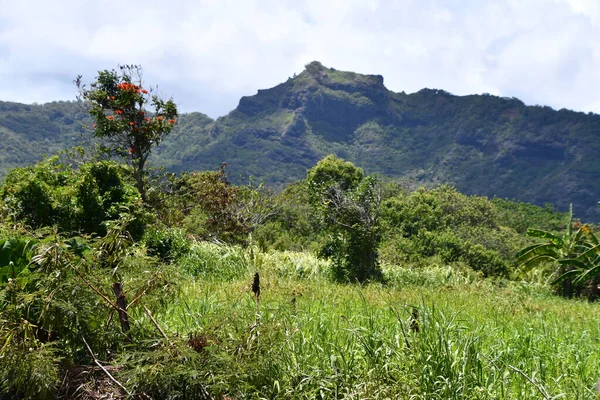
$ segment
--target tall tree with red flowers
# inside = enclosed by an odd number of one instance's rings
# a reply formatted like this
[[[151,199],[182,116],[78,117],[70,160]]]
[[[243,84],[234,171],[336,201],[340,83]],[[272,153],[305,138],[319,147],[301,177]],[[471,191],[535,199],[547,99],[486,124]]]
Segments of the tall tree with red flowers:
[[[137,188],[145,200],[144,169],[148,158],[153,147],[159,143],[172,130],[178,116],[177,106],[172,99],[166,100],[161,99],[143,86],[142,81],[141,67],[134,65],[119,66],[119,71],[113,70],[99,71],[96,80],[88,88],[82,83],[80,75],[75,81],[82,98],[89,106],[89,113],[95,119],[94,130],[94,136],[103,140],[103,149],[113,154],[125,157],[133,167]]]

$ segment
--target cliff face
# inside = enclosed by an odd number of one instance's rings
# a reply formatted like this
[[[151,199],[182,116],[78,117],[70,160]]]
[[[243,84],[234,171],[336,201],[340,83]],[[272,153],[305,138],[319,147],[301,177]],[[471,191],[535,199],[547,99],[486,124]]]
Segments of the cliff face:
[[[176,129],[158,148],[153,160],[175,171],[213,169],[225,161],[229,164],[232,180],[239,181],[250,176],[277,185],[304,178],[306,171],[325,155],[334,153],[364,168],[367,173],[377,173],[395,177],[408,177],[427,182],[449,182],[465,193],[512,198],[539,204],[551,201],[564,211],[572,201],[577,216],[600,221],[600,214],[596,206],[600,196],[600,116],[537,106],[527,106],[517,99],[483,95],[455,96],[442,90],[425,89],[413,94],[391,92],[384,86],[383,77],[335,70],[313,62],[301,73],[281,84],[241,99],[237,108],[227,115],[214,121],[199,113],[183,114]],[[27,129],[28,120],[41,127],[40,117],[48,126],[39,134],[43,136],[57,124],[61,125],[56,137],[69,138],[68,119],[73,119],[65,109],[53,120],[51,109],[30,120],[22,109],[19,113],[0,107],[0,136],[9,132],[11,139],[29,137],[37,130]],[[45,106],[31,106],[30,114],[36,114]],[[21,120],[18,132],[14,129],[16,116]]]

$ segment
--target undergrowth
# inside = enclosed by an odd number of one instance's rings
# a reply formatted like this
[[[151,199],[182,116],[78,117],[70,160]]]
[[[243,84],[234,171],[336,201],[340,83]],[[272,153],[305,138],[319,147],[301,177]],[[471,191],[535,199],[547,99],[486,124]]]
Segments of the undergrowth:
[[[384,283],[362,285],[333,283],[328,262],[300,252],[278,252],[209,243],[195,243],[163,272],[150,259],[146,260],[133,248],[120,267],[135,272],[136,276],[123,276],[124,285],[136,293],[147,287],[155,293],[130,310],[131,328],[127,344],[114,322],[110,331],[102,333],[110,313],[99,298],[96,303],[95,332],[85,325],[70,340],[78,341],[82,333],[89,337],[93,351],[124,388],[109,382],[116,395],[161,399],[312,399],[316,398],[407,399],[587,399],[593,397],[600,361],[595,355],[600,341],[599,312],[595,304],[556,298],[543,282],[531,283],[484,279],[467,268],[449,266],[432,259],[430,264],[396,266],[383,264]],[[59,395],[58,386],[73,362],[93,365],[83,345],[77,344],[74,356],[34,335],[29,346],[26,326],[12,326],[7,319],[0,321],[18,336],[12,352],[2,352],[2,363],[13,367],[0,369],[3,392],[10,383],[20,398],[51,398]],[[21,312],[16,303],[5,299],[2,314]],[[252,282],[258,271],[261,294],[252,293]],[[87,277],[100,285],[103,279],[101,270]],[[84,288],[79,290],[87,296],[95,296]]]

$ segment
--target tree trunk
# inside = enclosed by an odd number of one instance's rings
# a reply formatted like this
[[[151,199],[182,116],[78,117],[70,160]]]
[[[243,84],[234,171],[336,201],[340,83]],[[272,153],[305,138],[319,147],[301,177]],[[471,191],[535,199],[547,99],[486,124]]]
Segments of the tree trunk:
[[[116,297],[117,304],[119,308],[118,313],[121,326],[123,333],[127,334],[130,329],[128,318],[128,314],[126,310],[127,306],[127,302],[125,296],[123,292],[123,288],[122,283],[117,282],[113,284],[113,291]]]
[[[134,177],[136,181],[136,187],[140,193],[142,199],[145,204],[147,199],[146,194],[144,182],[144,169],[146,160],[144,156],[139,157],[136,169],[134,173]]]

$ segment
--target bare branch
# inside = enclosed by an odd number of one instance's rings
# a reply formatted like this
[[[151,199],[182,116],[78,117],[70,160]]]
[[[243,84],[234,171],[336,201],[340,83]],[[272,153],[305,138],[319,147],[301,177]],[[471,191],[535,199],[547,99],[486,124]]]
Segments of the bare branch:
[[[131,392],[128,391],[120,382],[116,380],[104,366],[98,361],[90,347],[85,339],[82,335],[82,339],[88,351],[94,362],[105,374],[129,396],[131,396]]]

